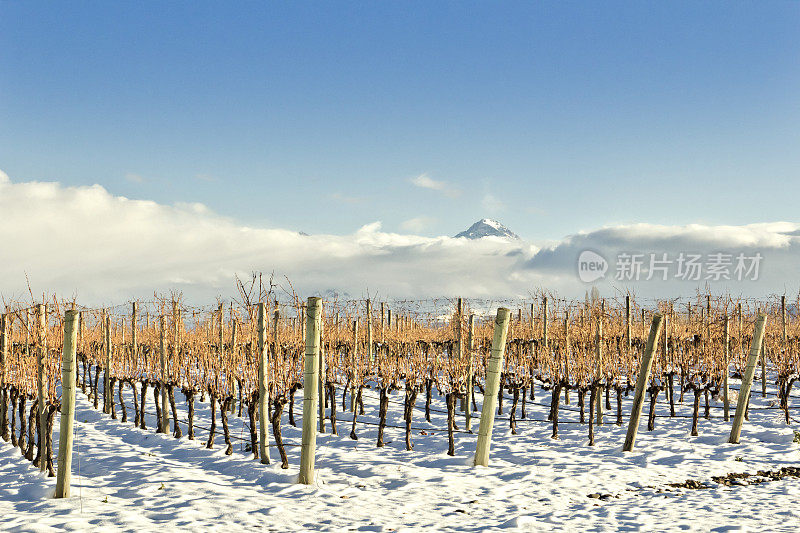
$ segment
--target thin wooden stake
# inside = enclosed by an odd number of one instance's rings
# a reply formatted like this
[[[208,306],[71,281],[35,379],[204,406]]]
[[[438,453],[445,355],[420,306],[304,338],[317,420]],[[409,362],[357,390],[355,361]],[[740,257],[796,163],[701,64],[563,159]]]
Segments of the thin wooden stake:
[[[729,319],[726,311],[726,314],[724,320],[724,352],[723,385],[724,418],[725,423],[729,421],[729,373]]]
[[[632,451],[638,430],[639,421],[643,405],[643,396],[648,382],[653,361],[653,357],[660,334],[663,319],[661,313],[654,313],[648,338],[645,350],[643,354],[639,373],[636,384],[632,410],[623,451]]]
[[[265,304],[261,301],[258,305],[258,357],[259,409],[259,456],[262,464],[270,464],[270,460],[268,452],[268,430],[270,423],[268,412],[268,375],[269,364],[266,346],[266,329]]]
[[[47,459],[45,455],[47,433],[46,429],[47,415],[45,406],[47,398],[47,390],[45,386],[45,368],[47,356],[47,326],[46,307],[43,303],[37,306],[39,337],[39,349],[37,353],[37,374],[38,396],[38,417],[39,421],[38,426],[40,452],[40,469],[43,473],[46,469]],[[32,441],[29,445],[33,445]]]
[[[603,335],[603,324],[604,304],[601,304],[601,310],[597,325],[596,338],[596,379],[597,383],[596,406],[596,421],[597,425],[603,425],[603,401],[602,397],[603,389],[603,384],[601,383],[603,376],[602,349]],[[589,416],[592,417],[591,406]]]
[[[161,418],[158,425],[158,433],[169,433],[169,412],[167,390],[167,372],[166,349],[166,319],[162,314],[159,321],[160,329],[160,342],[159,346],[160,350],[161,398]]]
[[[466,431],[471,432],[472,406],[472,393],[474,385],[473,380],[473,367],[474,333],[474,314],[470,314],[469,320],[467,346],[468,361],[467,384],[467,388],[465,396],[465,425]]]

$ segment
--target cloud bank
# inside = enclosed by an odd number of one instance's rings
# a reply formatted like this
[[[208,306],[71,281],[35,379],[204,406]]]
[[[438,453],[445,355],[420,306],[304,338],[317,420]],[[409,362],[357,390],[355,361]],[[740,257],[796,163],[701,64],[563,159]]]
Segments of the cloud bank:
[[[800,225],[786,222],[764,223],[741,226],[664,226],[645,224],[608,227],[575,234],[545,245],[491,238],[471,240],[384,232],[379,221],[367,224],[351,235],[303,235],[286,229],[249,227],[215,213],[201,204],[161,204],[115,196],[100,186],[66,187],[54,182],[13,182],[0,171],[0,291],[5,299],[28,298],[26,274],[35,294],[75,295],[86,304],[118,303],[131,298],[147,298],[157,291],[180,290],[194,303],[206,303],[218,295],[229,296],[235,293],[234,276],[259,271],[288,277],[301,295],[334,290],[360,297],[368,292],[386,298],[420,298],[438,296],[460,296],[478,298],[527,297],[539,287],[579,298],[594,284],[606,295],[629,289],[646,296],[688,296],[708,283],[713,290],[753,296],[796,291],[800,253]],[[646,280],[647,263],[640,280],[615,281],[615,257],[622,252],[643,254],[720,253],[762,254],[759,280]],[[583,249],[596,252],[611,263],[606,276],[590,285],[579,281],[577,259]]]

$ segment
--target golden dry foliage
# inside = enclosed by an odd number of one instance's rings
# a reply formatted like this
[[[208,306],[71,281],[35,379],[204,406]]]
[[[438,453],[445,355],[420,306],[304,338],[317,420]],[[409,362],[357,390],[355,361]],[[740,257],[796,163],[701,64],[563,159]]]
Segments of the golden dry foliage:
[[[429,379],[441,393],[465,394],[470,373],[479,383],[483,379],[492,338],[493,308],[505,305],[513,310],[503,370],[506,385],[528,388],[538,381],[585,389],[598,380],[612,387],[626,387],[635,382],[640,357],[647,340],[651,315],[657,310],[666,317],[666,327],[659,343],[652,374],[657,383],[670,374],[680,377],[683,386],[714,388],[720,385],[725,369],[725,326],[727,318],[729,369],[740,373],[746,358],[757,311],[768,313],[764,347],[768,368],[784,380],[794,379],[800,366],[800,326],[797,319],[798,302],[786,309],[786,333],[780,298],[759,301],[700,295],[692,299],[648,301],[631,298],[630,325],[626,322],[625,298],[568,301],[544,292],[528,300],[484,302],[464,300],[461,315],[454,300],[372,303],[372,315],[367,318],[365,300],[325,301],[323,316],[323,350],[329,382],[392,388],[419,387]],[[49,299],[43,329],[39,326],[35,306],[13,302],[5,307],[8,352],[2,369],[3,385],[33,398],[37,392],[37,352],[47,343],[43,377],[50,401],[58,401],[64,310],[75,307],[81,311],[78,339],[79,364],[105,367],[105,316],[110,318],[111,375],[119,381],[167,382],[184,390],[209,392],[222,399],[239,390],[248,396],[257,390],[257,302],[217,304],[207,308],[190,307],[178,295],[137,302],[135,317],[130,303],[106,309],[81,308],[71,301]],[[295,294],[288,301],[268,301],[266,333],[269,356],[268,381],[272,398],[285,395],[302,381],[305,307]],[[161,316],[165,325],[166,373],[162,373],[160,360]],[[475,315],[471,350],[468,343],[470,315]],[[368,341],[368,320],[372,323],[372,358]],[[547,333],[545,338],[545,298],[547,298]],[[596,334],[602,320],[602,337]]]

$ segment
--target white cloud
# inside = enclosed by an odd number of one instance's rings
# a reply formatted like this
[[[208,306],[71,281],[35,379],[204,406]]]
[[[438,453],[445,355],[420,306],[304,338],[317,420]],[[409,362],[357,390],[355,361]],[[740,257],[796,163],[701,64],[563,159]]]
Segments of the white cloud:
[[[28,298],[25,275],[29,276],[34,294],[48,292],[66,296],[76,293],[81,301],[93,304],[122,302],[131,297],[151,297],[154,291],[182,290],[194,303],[207,303],[219,294],[234,294],[234,276],[260,271],[289,277],[297,290],[304,294],[331,289],[361,294],[367,289],[380,290],[382,295],[421,297],[433,294],[508,294],[510,273],[522,267],[525,256],[519,256],[522,246],[491,242],[465,242],[447,237],[432,238],[383,232],[380,222],[369,223],[351,235],[301,235],[291,230],[245,226],[216,214],[201,204],[166,205],[112,195],[101,186],[66,187],[57,183],[0,181],[0,209],[4,222],[0,227],[0,241],[4,250],[14,250],[0,261],[0,291],[6,299]]]
[[[120,303],[132,297],[148,298],[156,291],[182,290],[192,303],[207,304],[218,295],[229,296],[235,293],[234,276],[260,271],[289,277],[301,296],[330,289],[361,296],[368,289],[386,297],[426,298],[436,296],[453,296],[499,298],[526,295],[540,287],[556,291],[565,296],[582,296],[588,287],[578,280],[576,258],[585,249],[595,250],[611,262],[618,252],[662,253],[726,251],[763,254],[762,275],[757,282],[711,284],[714,290],[731,290],[734,294],[761,295],[796,291],[800,249],[800,225],[785,222],[730,226],[663,226],[646,224],[606,227],[565,237],[541,249],[523,241],[473,240],[414,235],[417,222],[406,221],[405,234],[385,232],[378,221],[365,225],[350,235],[301,235],[291,230],[247,226],[218,215],[202,204],[166,205],[112,195],[101,186],[65,187],[57,183],[32,182],[14,183],[0,172],[0,239],[2,254],[0,265],[0,292],[5,299],[28,299],[26,272],[35,294],[52,293],[67,297],[73,294],[88,305]],[[691,295],[706,282],[642,282],[628,286],[639,294],[658,296]],[[621,288],[611,267],[605,281],[598,283],[604,297]]]
[[[443,181],[438,181],[431,178],[425,173],[418,176],[408,179],[414,185],[421,188],[439,191],[451,198],[456,197],[460,195],[460,190],[454,187]]]
[[[403,221],[400,225],[401,229],[414,233],[421,233],[430,227],[436,220],[435,218],[426,216],[420,216]]]

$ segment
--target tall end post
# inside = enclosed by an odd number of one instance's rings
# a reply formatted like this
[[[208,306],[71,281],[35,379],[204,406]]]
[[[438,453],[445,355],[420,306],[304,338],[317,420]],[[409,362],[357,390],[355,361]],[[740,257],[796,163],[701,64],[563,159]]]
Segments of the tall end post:
[[[497,402],[498,391],[500,383],[500,374],[502,370],[503,360],[510,317],[510,310],[506,308],[499,308],[495,319],[493,340],[490,357],[486,369],[486,382],[479,429],[474,466],[488,466],[491,437]]]
[[[75,362],[77,339],[77,328],[78,312],[74,310],[68,310],[65,315],[62,363],[62,389],[59,446],[57,462],[57,477],[55,498],[70,497],[71,468],[73,441],[73,431],[75,404]]]
[[[314,479],[317,413],[319,368],[320,334],[320,319],[322,304],[322,299],[318,297],[309,297],[307,302],[305,332],[305,352],[303,385],[304,395],[300,474],[298,480],[301,484],[314,484]]]

